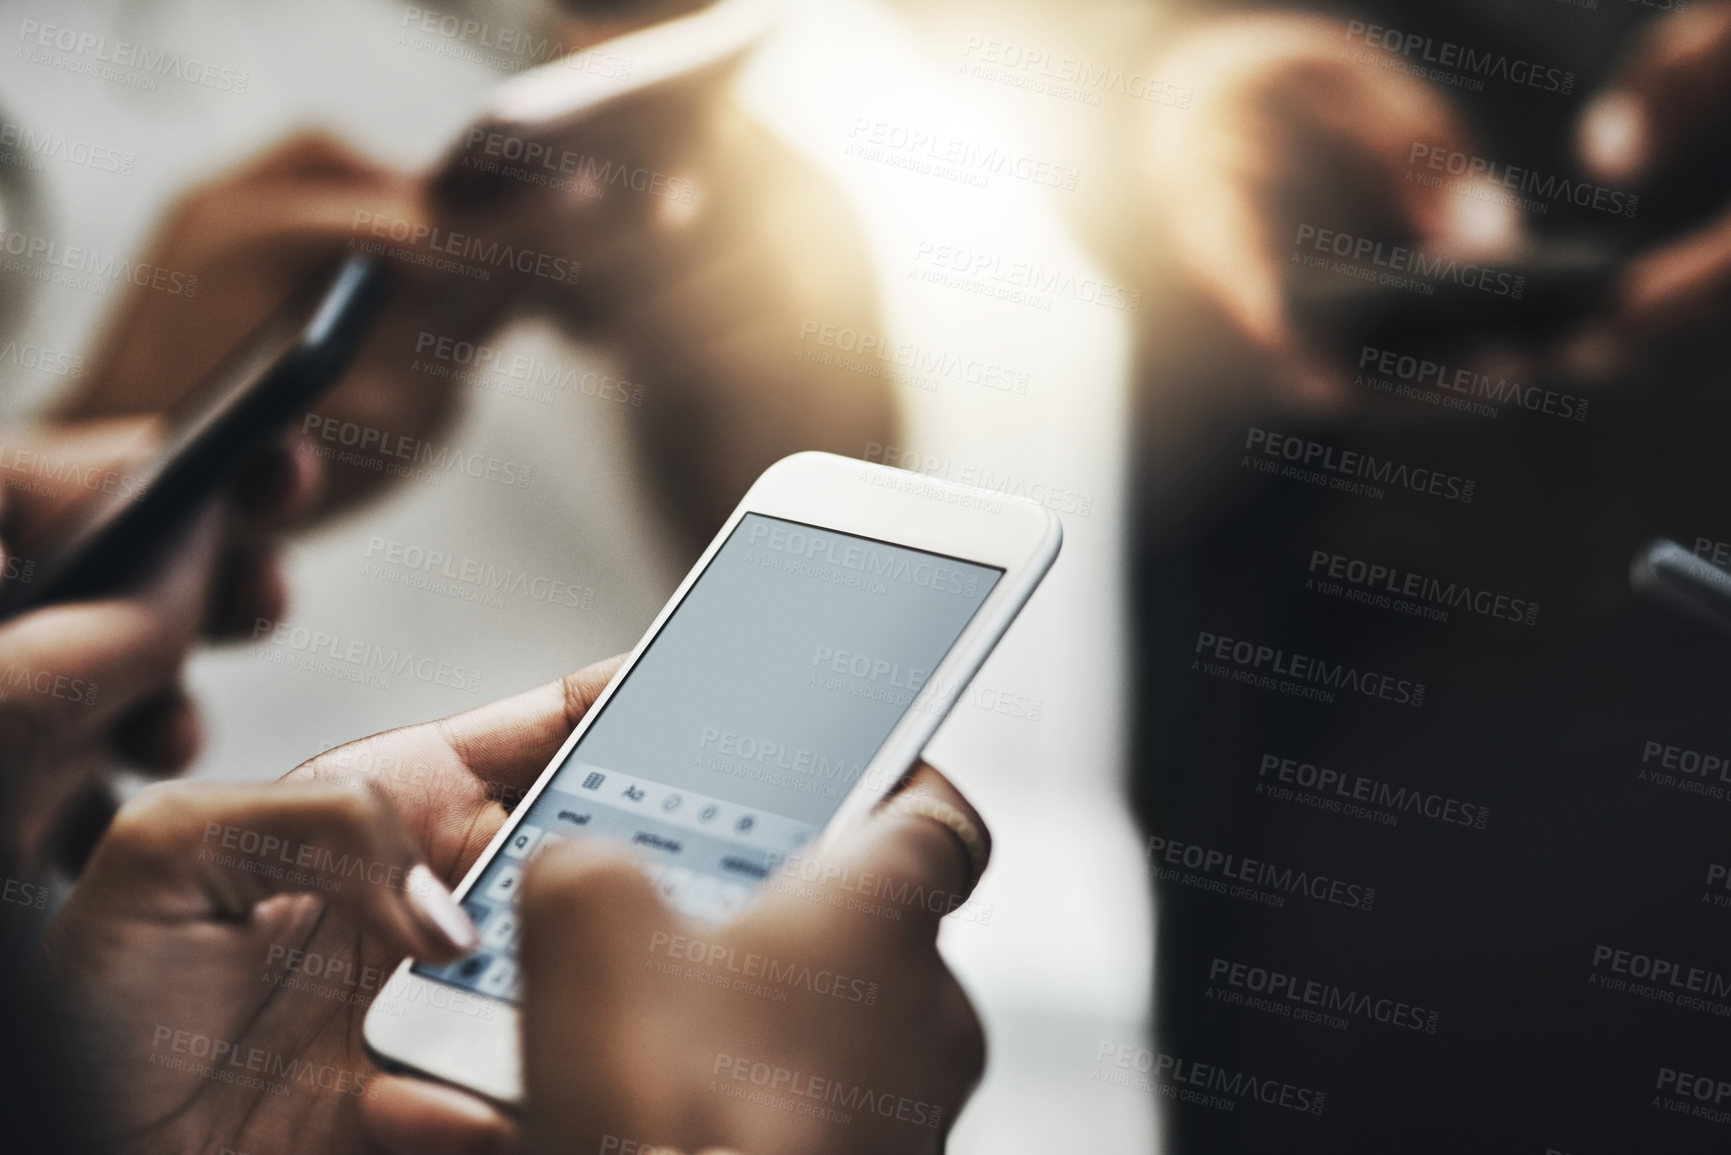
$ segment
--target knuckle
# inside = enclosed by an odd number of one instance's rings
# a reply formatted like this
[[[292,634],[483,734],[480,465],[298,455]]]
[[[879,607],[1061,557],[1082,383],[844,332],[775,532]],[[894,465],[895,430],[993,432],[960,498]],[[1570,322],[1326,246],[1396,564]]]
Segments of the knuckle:
[[[161,825],[163,819],[186,814],[199,798],[200,792],[195,784],[181,781],[169,781],[150,784],[141,790],[121,808],[114,821],[117,827],[123,822],[129,825],[152,827]]]
[[[364,756],[368,739],[361,739],[343,744],[324,751],[304,761],[283,777],[288,781],[303,780],[334,785],[358,781],[359,775],[350,768]]]
[[[104,843],[117,850],[135,854],[163,850],[175,842],[189,815],[197,814],[198,791],[194,784],[183,782],[160,782],[145,787],[119,809],[104,836]]]
[[[952,974],[945,969],[945,1006],[940,1020],[943,1024],[943,1034],[954,1057],[955,1069],[966,1076],[970,1085],[982,1078],[987,1064],[988,1048],[982,1020],[973,1004]]]
[[[319,127],[303,127],[297,129],[274,149],[275,155],[309,159],[347,160],[356,156],[337,136],[327,130]]]

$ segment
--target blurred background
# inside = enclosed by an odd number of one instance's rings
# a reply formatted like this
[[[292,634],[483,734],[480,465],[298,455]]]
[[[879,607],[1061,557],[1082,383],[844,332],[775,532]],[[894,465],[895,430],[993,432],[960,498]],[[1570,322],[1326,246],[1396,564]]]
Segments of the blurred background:
[[[859,253],[871,280],[865,304],[777,306],[770,354],[793,382],[826,373],[891,401],[894,419],[824,429],[826,448],[1033,498],[1059,511],[1067,534],[1062,560],[929,751],[989,819],[998,849],[969,921],[950,920],[942,946],[985,1016],[992,1051],[987,1081],[956,1131],[954,1151],[1149,1150],[1155,1123],[1150,1095],[1095,1079],[1101,1046],[1141,1045],[1148,1015],[1152,944],[1146,868],[1124,796],[1124,550],[1127,383],[1135,299],[1076,241],[1071,221],[1110,178],[1093,150],[1135,98],[1121,91],[1032,92],[1018,55],[1032,48],[1106,67],[1113,35],[1071,51],[1038,7],[810,0],[787,6],[774,32],[716,97],[769,142],[682,171],[705,197],[739,181],[818,185],[827,206],[778,267],[795,280]],[[465,381],[439,380],[455,355],[393,361],[407,391],[454,392],[450,418],[423,434],[429,442],[514,465],[515,485],[452,471],[397,480],[297,537],[289,551],[290,625],[466,668],[467,688],[397,675],[352,681],[341,665],[269,643],[202,653],[189,674],[209,727],[194,777],[268,780],[328,746],[530,687],[634,643],[737,493],[681,493],[713,482],[681,472],[686,442],[702,439],[706,418],[676,377],[631,348],[543,317],[517,320],[483,339],[500,371],[464,364]],[[629,4],[596,14],[531,2],[398,4],[392,0],[307,0],[288,6],[202,0],[7,2],[0,107],[6,130],[66,138],[57,148],[6,137],[4,231],[81,247],[101,260],[144,261],[172,206],[298,131],[321,130],[377,164],[412,174],[434,165],[504,76],[545,59],[545,43],[591,44]],[[125,359],[97,351],[115,333],[129,286],[110,276],[64,276],[29,260],[8,267],[5,335],[54,353],[43,364],[3,364],[7,416],[26,417],[80,394],[126,396]],[[93,55],[31,49],[30,22],[181,53],[219,69],[220,85],[117,67],[106,78],[79,70]],[[172,317],[196,333],[198,310],[222,310],[225,281],[209,274]],[[1146,19],[1117,5],[1093,5],[1100,29]],[[451,580],[469,564],[532,583]],[[799,405],[773,395],[760,402],[771,421]]]
[[[1682,1075],[1731,1096],[1722,815],[1731,731],[1723,705],[1725,621],[1691,618],[1630,566],[1659,537],[1724,599],[1731,461],[1731,4],[1720,0],[1291,0],[787,0],[747,53],[615,102],[548,142],[572,167],[479,180],[490,144],[461,134],[508,76],[554,61],[600,93],[634,78],[630,33],[704,6],[692,0],[306,0],[293,6],[207,0],[0,1],[0,400],[9,419],[158,413],[319,261],[362,244],[385,254],[402,290],[351,373],[302,425],[330,491],[289,544],[287,618],[257,623],[258,642],[199,654],[189,676],[210,730],[195,776],[265,780],[342,741],[507,695],[631,646],[753,477],[783,454],[812,447],[1033,499],[1065,520],[1062,558],[928,751],[988,818],[997,853],[975,901],[946,922],[941,945],[986,1018],[992,1060],[954,1135],[956,1152],[1718,1152],[1731,1114],[1679,1095]],[[516,276],[473,263],[476,238],[574,272]],[[1690,996],[1628,982],[1619,957],[1705,977]],[[349,649],[414,657],[415,677],[344,660]]]

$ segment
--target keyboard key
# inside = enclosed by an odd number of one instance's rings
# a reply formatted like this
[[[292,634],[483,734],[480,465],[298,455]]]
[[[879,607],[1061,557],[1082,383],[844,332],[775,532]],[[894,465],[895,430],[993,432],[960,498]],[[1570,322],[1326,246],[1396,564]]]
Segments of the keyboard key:
[[[545,832],[542,828],[526,824],[519,827],[505,844],[503,850],[504,854],[512,859],[521,860],[526,858],[539,842]]]
[[[501,998],[511,998],[515,996],[517,975],[517,968],[515,963],[507,959],[497,959],[487,971],[478,984],[480,990],[484,993]]]
[[[749,900],[750,893],[747,888],[738,884],[718,881],[717,900],[718,909],[723,916],[730,916],[739,912]]]
[[[514,952],[518,929],[518,916],[514,910],[501,911],[489,922],[482,934],[482,942],[486,947],[504,953]]]
[[[504,865],[486,890],[484,895],[491,901],[505,903],[513,901],[520,881],[521,868],[514,865]]]
[[[676,899],[675,905],[681,912],[693,917],[711,919],[717,917],[719,912],[719,882],[711,876],[699,874],[694,876],[691,882]]]
[[[463,983],[474,983],[483,975],[492,962],[492,956],[482,953],[476,953],[450,964],[446,971],[447,976]]]
[[[674,904],[676,898],[690,883],[694,877],[693,872],[686,868],[677,866],[670,866],[659,882],[658,888],[663,898]]]

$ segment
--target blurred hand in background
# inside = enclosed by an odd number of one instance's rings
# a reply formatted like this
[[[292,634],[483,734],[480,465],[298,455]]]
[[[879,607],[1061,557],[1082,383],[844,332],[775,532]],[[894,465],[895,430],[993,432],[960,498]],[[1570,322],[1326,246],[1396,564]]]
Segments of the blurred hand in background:
[[[375,164],[330,138],[310,133],[289,139],[236,171],[189,191],[163,218],[145,260],[199,278],[193,300],[132,286],[113,315],[83,383],[58,407],[61,420],[159,414],[188,391],[305,282],[358,244],[383,244],[396,258],[423,256],[412,244],[390,241],[389,232],[431,228],[416,179]],[[430,271],[402,259],[390,261],[395,283],[391,303],[340,386],[315,408],[321,416],[406,438],[422,439],[449,421],[458,399],[446,384],[410,372],[421,331],[472,340],[495,325],[502,302],[481,281]],[[381,475],[372,469],[330,463],[318,512],[349,504],[376,487]],[[376,221],[385,224],[383,241],[374,230]]]
[[[1722,321],[1731,302],[1731,167],[1723,160],[1731,143],[1731,4],[1706,2],[1663,17],[1634,44],[1616,78],[1588,106],[1578,126],[1577,145],[1583,166],[1600,181],[1641,191],[1643,213],[1663,214],[1670,203],[1705,204],[1704,219],[1634,252],[1607,311],[1586,324],[1568,348],[1568,368],[1594,382],[1623,382],[1645,391],[1719,391],[1731,366],[1731,335]]]
[[[1344,401],[1352,369],[1340,350],[1320,345],[1290,313],[1287,295],[1302,228],[1309,237],[1323,230],[1460,257],[1507,251],[1518,241],[1513,220],[1499,206],[1411,180],[1414,143],[1470,152],[1465,126],[1446,100],[1418,79],[1348,56],[1341,23],[1305,14],[1267,13],[1210,21],[1179,37],[1150,70],[1195,93],[1186,110],[1151,105],[1144,115],[1134,153],[1149,195],[1145,209],[1183,276],[1196,285],[1255,349],[1277,382],[1302,402],[1328,405]]]
[[[3,812],[20,828],[8,832],[19,868],[36,872],[53,861],[76,867],[112,811],[105,775],[117,764],[157,774],[177,772],[194,757],[201,739],[197,711],[179,683],[185,658],[199,637],[239,637],[258,616],[279,616],[286,599],[273,548],[275,532],[317,499],[318,463],[285,447],[272,447],[249,461],[221,502],[192,527],[159,570],[106,598],[36,608],[0,625],[0,788],[6,794]],[[29,582],[61,519],[134,483],[129,474],[155,446],[157,434],[149,420],[117,420],[51,428],[0,430],[0,570],[6,583]]]
[[[639,433],[648,479],[693,545],[708,538],[762,469],[792,451],[817,448],[852,456],[894,431],[895,407],[887,380],[800,358],[802,326],[832,325],[879,333],[873,276],[858,223],[839,189],[748,116],[727,92],[728,71],[709,71],[644,91],[543,140],[482,136],[460,157],[483,168],[505,148],[536,144],[565,171],[553,171],[557,187],[547,188],[508,176],[473,176],[474,168],[442,200],[442,216],[464,231],[502,239],[524,250],[580,256],[583,270],[574,283],[541,277],[520,278],[512,306],[539,314],[619,355],[628,378],[645,386]]]
[[[1384,64],[1374,46],[1354,52],[1340,21],[1296,13],[1267,13],[1208,21],[1180,36],[1161,53],[1155,70],[1196,92],[1188,110],[1152,107],[1143,114],[1135,155],[1147,192],[1147,213],[1178,274],[1209,301],[1291,401],[1328,406],[1344,402],[1358,349],[1330,347],[1328,335],[1294,316],[1289,299],[1299,260],[1314,251],[1332,260],[1339,251],[1304,243],[1329,231],[1347,238],[1493,264],[1519,258],[1531,238],[1499,189],[1467,179],[1415,180],[1414,149],[1477,155],[1469,132],[1447,93]],[[1622,384],[1642,389],[1698,390],[1722,379],[1731,343],[1718,319],[1731,299],[1731,169],[1721,158],[1731,140],[1731,4],[1708,3],[1665,15],[1648,26],[1613,79],[1578,117],[1574,149],[1581,175],[1641,196],[1639,229],[1617,221],[1620,260],[1607,304],[1584,303],[1560,340],[1551,332],[1529,331],[1501,341],[1497,354],[1518,354],[1522,372],[1552,375],[1587,386]],[[1484,335],[1464,328],[1445,355],[1453,364],[1468,363],[1490,346]]]
[[[193,190],[167,215],[146,259],[199,277],[196,302],[135,288],[115,313],[88,379],[60,410],[65,419],[160,412],[318,268],[358,243],[384,247],[399,281],[395,301],[342,384],[315,409],[321,417],[397,438],[427,439],[446,426],[461,403],[461,385],[413,371],[429,340],[482,342],[516,317],[541,316],[616,358],[645,399],[631,424],[651,490],[694,553],[765,466],[798,449],[824,449],[857,456],[868,442],[892,441],[896,406],[887,380],[799,358],[802,327],[816,323],[880,332],[873,280],[858,224],[839,190],[748,116],[731,96],[732,68],[707,68],[615,101],[538,145],[562,164],[525,179],[519,167],[498,163],[503,141],[484,135],[430,175],[393,172],[322,136],[294,137],[233,174]],[[431,238],[474,238],[475,249],[528,255],[516,264],[469,260],[479,274],[430,267]],[[375,468],[332,462],[324,511],[363,497],[382,480]]]

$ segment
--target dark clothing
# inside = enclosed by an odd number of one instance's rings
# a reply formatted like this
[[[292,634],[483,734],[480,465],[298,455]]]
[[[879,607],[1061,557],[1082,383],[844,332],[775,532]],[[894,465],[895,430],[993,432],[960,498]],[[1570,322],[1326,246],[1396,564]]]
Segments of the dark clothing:
[[[1161,1097],[1170,1149],[1183,1155],[1247,1153],[1710,1152],[1731,1143],[1731,640],[1636,601],[1628,587],[1631,554],[1661,535],[1708,553],[1731,538],[1731,405],[1687,407],[1637,387],[1592,395],[1583,416],[1537,381],[1499,401],[1427,386],[1310,427],[1267,410],[1201,430],[1190,483],[1211,497],[1203,515],[1171,516],[1171,479],[1146,480],[1134,556],[1136,797],[1159,899],[1154,1089]],[[1352,17],[1575,71],[1572,97],[1492,83],[1459,97],[1496,161],[1568,173],[1566,129],[1649,10],[1622,0],[1589,10],[1537,0],[1523,4],[1387,4]],[[1172,377],[1181,361],[1157,346],[1185,335],[1178,321],[1152,324],[1143,352],[1146,394],[1217,384]],[[1681,200],[1642,203],[1640,228],[1679,229],[1702,210]],[[1543,228],[1621,225],[1554,208]],[[1442,398],[1473,401],[1497,412],[1444,409]]]

